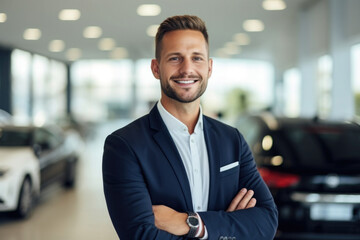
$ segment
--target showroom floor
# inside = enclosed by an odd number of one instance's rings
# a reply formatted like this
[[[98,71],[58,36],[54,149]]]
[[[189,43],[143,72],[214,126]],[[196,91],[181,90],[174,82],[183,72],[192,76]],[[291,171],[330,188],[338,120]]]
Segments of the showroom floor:
[[[112,240],[118,239],[108,215],[102,188],[101,163],[103,143],[106,135],[112,131],[119,127],[119,123],[115,124],[113,123],[101,128],[94,134],[93,140],[85,142],[85,146],[78,170],[78,181],[76,186],[73,190],[68,190],[61,188],[60,184],[52,186],[43,193],[33,213],[29,219],[25,220],[17,220],[2,214],[0,217],[0,240],[97,240],[101,239]]]

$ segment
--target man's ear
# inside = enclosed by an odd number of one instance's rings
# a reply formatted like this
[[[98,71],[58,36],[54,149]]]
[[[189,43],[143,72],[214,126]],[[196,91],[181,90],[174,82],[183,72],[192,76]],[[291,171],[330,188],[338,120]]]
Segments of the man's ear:
[[[159,63],[157,59],[152,59],[151,64],[151,69],[153,74],[156,79],[160,79],[159,67]]]
[[[209,60],[208,78],[210,78],[212,74],[213,60],[211,57]]]

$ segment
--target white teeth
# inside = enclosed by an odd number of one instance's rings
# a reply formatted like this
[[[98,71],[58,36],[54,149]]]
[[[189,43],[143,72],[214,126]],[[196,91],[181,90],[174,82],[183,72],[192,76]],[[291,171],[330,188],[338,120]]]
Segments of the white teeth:
[[[189,80],[191,81],[176,81],[179,83],[184,84],[188,84],[196,82],[193,80]]]

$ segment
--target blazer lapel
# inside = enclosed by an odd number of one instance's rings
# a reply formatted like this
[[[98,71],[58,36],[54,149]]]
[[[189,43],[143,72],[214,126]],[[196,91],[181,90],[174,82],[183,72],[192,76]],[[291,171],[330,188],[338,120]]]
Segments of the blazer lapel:
[[[216,209],[217,203],[217,197],[219,186],[220,164],[220,159],[221,157],[219,151],[219,147],[221,143],[217,143],[216,140],[218,138],[206,118],[205,116],[204,119],[204,133],[205,139],[208,155],[209,162],[210,180],[208,208],[213,210]]]
[[[185,200],[186,209],[193,211],[191,192],[186,172],[182,160],[174,142],[173,141],[169,132],[161,117],[159,113],[156,104],[149,114],[150,126],[153,129],[157,131],[153,136],[156,142],[166,157],[172,167],[174,173],[182,190],[183,195]]]

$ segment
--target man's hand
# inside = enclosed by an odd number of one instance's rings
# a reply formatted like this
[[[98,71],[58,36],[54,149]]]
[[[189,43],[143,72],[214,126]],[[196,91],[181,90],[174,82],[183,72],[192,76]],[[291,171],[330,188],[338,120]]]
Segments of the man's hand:
[[[248,190],[244,188],[239,191],[239,192],[232,201],[230,205],[227,210],[227,212],[232,212],[237,210],[246,209],[250,208],[255,207],[256,203],[256,199],[254,198],[252,198],[254,194],[255,193],[251,190]]]
[[[174,210],[166,206],[162,205],[153,205],[153,210],[155,218],[155,225],[158,229],[163,230],[172,234],[175,235],[179,236],[187,234],[190,230],[188,225],[186,224],[186,220],[188,216],[186,213],[181,213]]]

